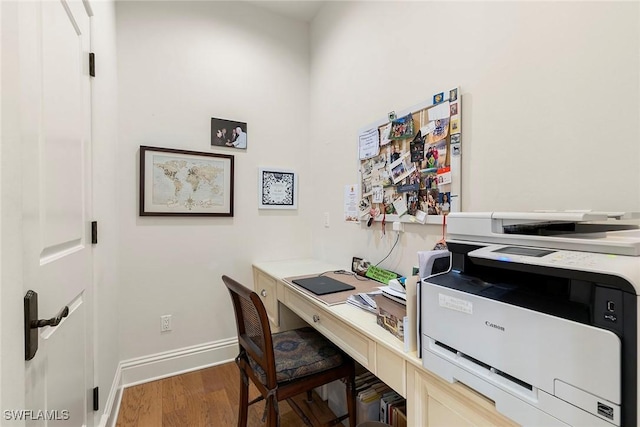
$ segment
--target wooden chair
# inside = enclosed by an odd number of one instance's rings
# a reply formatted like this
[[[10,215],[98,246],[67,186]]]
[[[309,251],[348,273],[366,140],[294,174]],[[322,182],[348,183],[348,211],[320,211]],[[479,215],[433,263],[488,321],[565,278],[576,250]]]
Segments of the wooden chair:
[[[278,402],[306,392],[309,400],[314,388],[339,379],[346,379],[346,393],[348,413],[335,419],[330,425],[335,425],[348,417],[350,427],[356,426],[355,398],[355,369],[353,360],[314,329],[309,327],[272,334],[265,307],[257,294],[227,276],[221,277],[230,293],[235,311],[240,351],[235,361],[240,369],[241,383],[238,427],[247,427],[248,406],[262,400],[266,400],[263,421],[267,420],[267,426],[272,427],[279,425]],[[248,403],[249,378],[262,395]],[[309,420],[302,418],[308,426]]]

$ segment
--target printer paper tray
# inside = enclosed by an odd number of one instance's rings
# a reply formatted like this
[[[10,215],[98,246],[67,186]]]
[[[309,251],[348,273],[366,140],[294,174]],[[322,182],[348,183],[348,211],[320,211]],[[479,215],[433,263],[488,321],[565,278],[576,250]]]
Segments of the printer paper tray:
[[[476,359],[536,388],[555,394],[555,381],[559,380],[617,405],[621,404],[621,385],[620,381],[621,363],[621,343],[619,338],[610,331],[561,318],[427,282],[422,283],[422,334]]]
[[[511,384],[507,381],[503,381],[499,375],[492,375],[490,371],[479,365],[468,364],[461,358],[456,359],[448,355],[431,339],[425,336],[423,343],[423,366],[451,383],[460,382],[494,401],[497,410],[507,417],[524,426],[577,426],[610,427],[614,425],[619,425],[619,418],[614,424],[604,420],[539,389],[533,389],[529,394],[517,389],[517,383]],[[619,414],[619,408],[615,412]]]

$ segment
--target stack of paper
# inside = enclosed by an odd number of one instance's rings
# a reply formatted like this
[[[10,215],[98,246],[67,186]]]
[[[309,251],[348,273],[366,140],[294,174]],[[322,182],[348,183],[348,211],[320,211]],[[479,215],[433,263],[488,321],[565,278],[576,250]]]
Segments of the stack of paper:
[[[388,298],[401,304],[406,305],[406,297],[407,299],[406,293],[398,291],[388,286],[384,287],[380,287],[381,290],[383,295],[384,296]]]
[[[355,294],[351,295],[347,298],[347,303],[373,313],[377,313],[377,307],[375,302],[367,300],[366,294]],[[370,303],[373,302],[373,304]]]

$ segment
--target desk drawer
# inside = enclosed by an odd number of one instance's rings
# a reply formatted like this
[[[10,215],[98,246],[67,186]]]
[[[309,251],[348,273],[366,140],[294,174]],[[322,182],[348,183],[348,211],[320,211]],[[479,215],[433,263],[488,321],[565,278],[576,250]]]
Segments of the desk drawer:
[[[276,291],[276,279],[255,268],[253,269],[254,281],[254,290],[260,297],[265,307],[269,319],[272,325],[277,327],[279,326],[278,303]]]
[[[338,319],[327,311],[317,306],[289,289],[285,289],[284,294],[284,304],[324,335],[348,354],[364,367],[373,370],[373,361],[375,357],[375,343],[348,326],[342,321]]]

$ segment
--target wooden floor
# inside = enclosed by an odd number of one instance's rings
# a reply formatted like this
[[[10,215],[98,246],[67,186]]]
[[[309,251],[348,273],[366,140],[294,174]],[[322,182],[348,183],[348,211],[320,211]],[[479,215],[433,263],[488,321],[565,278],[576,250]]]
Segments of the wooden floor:
[[[214,427],[237,426],[237,420],[240,379],[239,371],[234,362],[221,365],[124,389],[116,427]],[[286,402],[280,402],[281,427],[296,427],[305,425]],[[264,408],[264,401],[249,406],[248,426],[263,426],[261,420]],[[260,395],[252,384],[250,390],[250,400]]]

